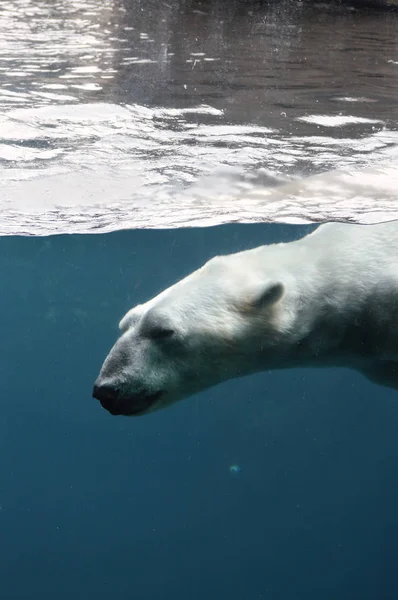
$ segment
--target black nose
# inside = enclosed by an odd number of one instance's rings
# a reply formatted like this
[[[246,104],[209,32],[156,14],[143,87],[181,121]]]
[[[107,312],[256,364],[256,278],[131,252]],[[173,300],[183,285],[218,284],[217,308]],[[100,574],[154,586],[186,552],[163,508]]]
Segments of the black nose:
[[[95,384],[93,390],[93,397],[98,400],[99,400],[102,406],[111,413],[115,413],[117,404],[119,399],[119,392],[118,388],[112,387],[108,385]]]

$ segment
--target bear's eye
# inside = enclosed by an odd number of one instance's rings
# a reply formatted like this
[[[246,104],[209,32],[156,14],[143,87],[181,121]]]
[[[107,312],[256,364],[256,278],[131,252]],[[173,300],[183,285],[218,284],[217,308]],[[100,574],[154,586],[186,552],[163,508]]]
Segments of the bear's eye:
[[[170,338],[175,334],[175,330],[173,327],[173,323],[168,317],[158,313],[153,308],[145,315],[144,315],[140,324],[139,331],[141,335],[152,340],[161,340]]]
[[[175,332],[173,329],[161,327],[154,327],[148,332],[150,337],[153,339],[161,339],[170,338]]]

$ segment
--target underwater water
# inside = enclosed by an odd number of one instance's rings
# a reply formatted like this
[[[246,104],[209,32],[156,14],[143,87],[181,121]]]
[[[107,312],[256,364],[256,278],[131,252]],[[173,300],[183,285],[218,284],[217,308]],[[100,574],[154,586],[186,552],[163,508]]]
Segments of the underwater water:
[[[0,366],[1,382],[0,443],[0,600],[223,600],[354,600],[396,600],[396,542],[398,531],[398,402],[395,394],[348,370],[295,370],[266,373],[226,383],[157,413],[137,419],[111,417],[90,395],[100,366],[118,334],[117,323],[129,308],[159,292],[215,255],[299,237],[312,227],[304,223],[335,218],[366,223],[397,217],[398,14],[385,11],[359,10],[346,3],[121,0],[2,0],[0,8]]]
[[[0,576],[2,596],[5,600],[92,598],[189,599],[298,598],[334,600],[396,598],[396,544],[397,532],[398,404],[394,392],[374,385],[349,370],[295,370],[265,373],[223,384],[165,410],[140,418],[111,417],[91,396],[93,382],[104,357],[118,334],[117,323],[126,310],[156,293],[216,253],[231,252],[267,242],[295,239],[309,229],[305,226],[236,224],[211,228],[117,232],[104,236],[0,237],[0,272],[4,290],[0,296],[2,408],[0,416]]]

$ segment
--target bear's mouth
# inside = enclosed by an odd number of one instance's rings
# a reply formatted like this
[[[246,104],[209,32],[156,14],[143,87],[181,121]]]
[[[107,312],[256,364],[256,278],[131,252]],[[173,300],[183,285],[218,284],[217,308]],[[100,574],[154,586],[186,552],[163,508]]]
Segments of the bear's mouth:
[[[123,413],[127,416],[138,416],[142,414],[147,412],[157,401],[161,396],[163,392],[159,391],[153,394],[142,396],[134,396],[130,401],[131,403],[127,413]]]
[[[138,416],[147,412],[160,397],[163,391],[159,391],[152,394],[139,394],[127,397],[120,397],[116,400],[109,402],[109,400],[104,398],[100,398],[100,402],[103,408],[104,408],[113,416],[119,415],[128,416]]]

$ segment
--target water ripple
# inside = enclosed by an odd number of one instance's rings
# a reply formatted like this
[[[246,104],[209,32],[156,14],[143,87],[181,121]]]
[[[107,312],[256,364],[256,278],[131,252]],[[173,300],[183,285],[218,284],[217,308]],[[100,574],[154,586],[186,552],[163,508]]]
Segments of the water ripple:
[[[332,218],[363,222],[395,217],[397,146],[398,142],[396,104],[398,89],[396,59],[397,20],[391,15],[362,16],[346,10],[280,2],[255,11],[246,7],[221,13],[219,8],[173,1],[169,3],[112,0],[4,0],[0,13],[0,136],[1,234],[40,235],[65,232],[106,231],[128,227],[176,227],[238,221],[284,220],[294,222]]]

